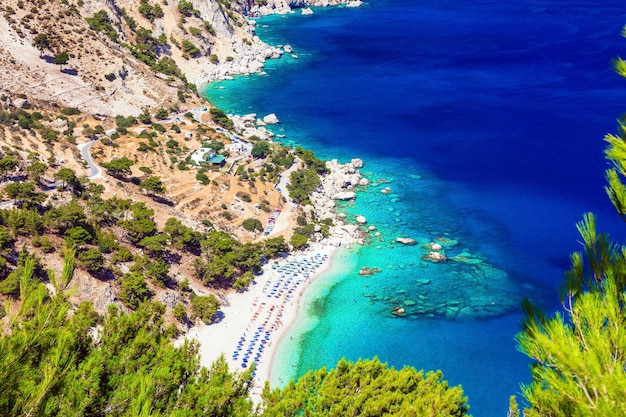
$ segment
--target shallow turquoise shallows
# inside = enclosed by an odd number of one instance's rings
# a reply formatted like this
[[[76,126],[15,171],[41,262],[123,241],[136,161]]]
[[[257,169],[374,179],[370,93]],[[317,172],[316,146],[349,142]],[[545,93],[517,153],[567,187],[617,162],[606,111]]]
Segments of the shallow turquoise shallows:
[[[376,238],[370,231],[367,246],[339,253],[332,270],[314,283],[303,298],[304,313],[279,347],[272,383],[278,385],[311,369],[334,365],[342,356],[354,360],[376,356],[392,365],[441,370],[452,385],[462,384],[475,416],[506,416],[509,395],[519,394],[519,383],[529,382],[528,359],[516,351],[514,336],[521,322],[520,300],[527,296],[550,312],[559,308],[558,289],[571,252],[579,248],[575,226],[586,210],[598,214],[600,228],[623,240],[623,227],[603,192],[603,135],[616,130],[616,119],[625,109],[626,82],[612,72],[611,59],[626,52],[626,41],[619,34],[626,21],[621,1],[482,1],[402,0],[370,2],[360,8],[314,8],[313,16],[273,16],[257,20],[258,36],[274,45],[291,44],[298,59],[289,54],[266,65],[266,73],[208,85],[203,93],[226,112],[276,114],[282,123],[273,127],[285,144],[298,144],[313,149],[319,157],[347,160],[358,156],[366,162],[362,171],[372,184],[359,193],[356,202],[340,208],[352,219],[359,213],[382,234]],[[449,261],[435,264],[422,258],[429,243],[440,244]],[[366,277],[357,274],[362,267],[378,267],[382,272]],[[395,242],[398,237],[415,238],[417,245],[407,246]],[[402,318],[392,314],[399,306],[406,311]]]

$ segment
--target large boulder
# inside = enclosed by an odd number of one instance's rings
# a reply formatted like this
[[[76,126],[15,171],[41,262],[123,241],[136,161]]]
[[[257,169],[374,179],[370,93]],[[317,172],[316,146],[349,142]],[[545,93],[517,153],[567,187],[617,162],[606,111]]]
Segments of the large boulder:
[[[266,115],[263,119],[263,121],[265,124],[269,124],[271,125],[280,123],[277,117],[274,113]]]
[[[406,245],[415,245],[416,243],[416,241],[414,239],[406,237],[400,237],[396,239],[397,242]]]
[[[345,192],[339,192],[334,195],[333,199],[336,200],[341,200],[345,201],[354,199],[356,196],[356,192],[347,191]]]

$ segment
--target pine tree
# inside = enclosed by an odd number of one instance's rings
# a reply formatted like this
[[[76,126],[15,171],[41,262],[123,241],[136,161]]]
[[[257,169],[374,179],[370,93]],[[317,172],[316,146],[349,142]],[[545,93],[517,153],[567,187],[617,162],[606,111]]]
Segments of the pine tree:
[[[533,360],[532,369],[532,383],[522,387],[522,392],[529,405],[524,411],[525,417],[554,416],[572,417],[585,416],[626,416],[626,299],[626,246],[613,243],[607,234],[597,232],[595,216],[588,212],[576,226],[582,238],[582,250],[571,255],[571,269],[565,274],[565,284],[561,293],[563,312],[549,319],[529,303],[525,303],[526,317],[523,324],[523,330],[516,337],[519,349]],[[626,177],[626,121],[620,118],[617,136],[610,134],[605,137],[607,145],[605,154],[612,167],[606,171],[606,192],[620,216],[626,221],[626,187],[623,182]],[[626,77],[626,62],[618,58],[613,65],[619,74]],[[511,411],[518,412],[513,400]]]
[[[360,360],[355,363],[343,359],[338,363],[336,368],[329,371],[325,367],[316,371],[310,371],[295,382],[291,381],[285,388],[272,390],[266,385],[263,391],[264,407],[263,416],[302,416],[306,417],[325,416],[468,416],[469,405],[461,387],[449,387],[446,381],[442,380],[441,371],[425,373],[407,366],[399,370],[390,368],[375,358],[371,360]]]

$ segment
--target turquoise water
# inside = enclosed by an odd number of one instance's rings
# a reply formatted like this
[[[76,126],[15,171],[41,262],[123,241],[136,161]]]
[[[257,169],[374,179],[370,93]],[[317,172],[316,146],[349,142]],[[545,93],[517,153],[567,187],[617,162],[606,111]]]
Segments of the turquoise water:
[[[451,384],[462,384],[475,416],[506,416],[509,395],[518,393],[520,383],[529,381],[528,360],[515,350],[514,336],[520,326],[520,300],[527,296],[549,311],[559,308],[557,291],[568,263],[568,255],[579,247],[574,225],[587,210],[597,212],[601,230],[619,231],[623,228],[603,192],[603,134],[615,130],[615,119],[623,109],[624,83],[613,73],[609,62],[626,47],[620,36],[623,4],[613,1],[597,2],[534,1],[404,1],[373,1],[358,9],[315,9],[314,16],[274,16],[258,20],[258,36],[274,45],[290,43],[297,54],[268,63],[266,73],[208,85],[204,94],[228,113],[275,113],[282,122],[273,129],[287,137],[281,140],[313,149],[320,157],[345,161],[358,156],[366,162],[362,171],[374,184],[360,192],[355,203],[342,208],[351,219],[362,213],[381,234],[381,238],[370,237],[365,247],[343,252],[329,273],[314,283],[304,297],[305,314],[281,345],[272,382],[278,383],[341,359],[377,356],[393,365],[442,370]],[[421,259],[429,242],[441,242],[449,262],[437,264]],[[357,274],[361,266],[381,268],[382,272],[365,278]],[[419,242],[413,247],[395,243],[396,237],[410,237]],[[397,318],[391,310],[401,306],[406,312]]]

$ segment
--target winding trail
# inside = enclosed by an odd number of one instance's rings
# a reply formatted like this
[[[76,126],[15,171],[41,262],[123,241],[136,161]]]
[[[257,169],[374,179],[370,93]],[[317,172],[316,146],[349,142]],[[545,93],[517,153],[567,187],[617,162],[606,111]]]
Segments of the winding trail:
[[[95,163],[91,157],[89,150],[94,143],[94,140],[92,140],[87,142],[79,144],[77,146],[81,153],[83,159],[87,164],[88,170],[88,175],[87,175],[90,180],[93,179],[102,177],[102,172],[101,168],[97,165]]]

